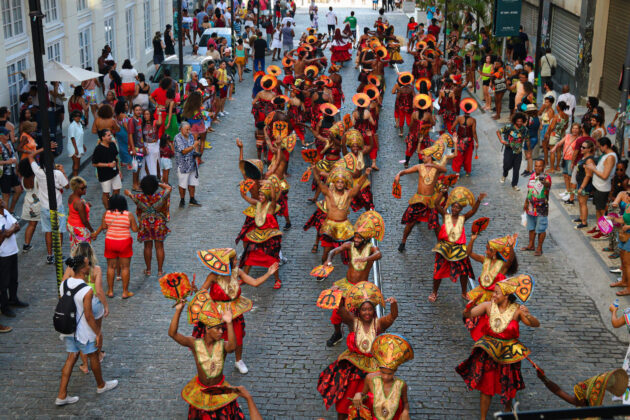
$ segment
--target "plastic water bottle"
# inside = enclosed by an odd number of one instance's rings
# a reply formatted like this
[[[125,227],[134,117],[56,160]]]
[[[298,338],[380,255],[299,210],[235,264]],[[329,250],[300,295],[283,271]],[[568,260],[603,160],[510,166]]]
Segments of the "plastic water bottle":
[[[616,308],[620,307],[619,306],[619,298],[616,298],[614,302],[613,301],[613,306]]]

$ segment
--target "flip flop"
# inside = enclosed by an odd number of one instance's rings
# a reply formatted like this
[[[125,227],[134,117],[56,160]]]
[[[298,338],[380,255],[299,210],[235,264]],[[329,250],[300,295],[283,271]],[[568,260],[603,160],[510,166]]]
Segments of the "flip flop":
[[[134,293],[132,292],[128,292],[126,296],[125,297],[123,294],[122,299],[127,299],[134,296]]]
[[[143,270],[144,275],[148,277],[151,276],[151,270],[145,270],[147,269]]]
[[[315,246],[314,244],[311,250],[311,253],[315,254],[318,253],[318,245],[316,244]]]
[[[282,283],[281,280],[277,280],[274,285],[273,288],[274,289],[279,289],[282,287]]]
[[[626,296],[630,295],[630,291],[626,290],[624,290],[616,292],[616,295],[619,296]]]
[[[114,293],[112,292],[113,293],[109,293],[108,292],[107,297],[112,298],[114,297]]]
[[[533,247],[523,247],[522,246],[521,251],[533,251],[536,249]]]
[[[534,256],[542,256],[543,252],[541,251],[535,251]]]

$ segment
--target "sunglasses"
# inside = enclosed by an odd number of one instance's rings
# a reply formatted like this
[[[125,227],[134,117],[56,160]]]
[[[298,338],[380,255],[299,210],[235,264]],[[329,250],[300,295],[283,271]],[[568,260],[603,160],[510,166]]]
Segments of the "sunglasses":
[[[591,147],[587,146],[584,146],[584,145],[579,148],[584,149],[588,149]]]

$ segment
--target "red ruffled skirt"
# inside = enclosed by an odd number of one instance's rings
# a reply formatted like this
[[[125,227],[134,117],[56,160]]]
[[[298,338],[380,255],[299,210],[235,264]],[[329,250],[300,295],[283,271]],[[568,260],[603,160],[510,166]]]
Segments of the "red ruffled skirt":
[[[238,242],[244,239],[246,234],[255,227],[255,222],[254,218],[247,216],[243,224],[242,228],[237,237],[235,240],[235,243],[238,244]]]
[[[363,391],[364,379],[367,374],[346,360],[332,362],[320,375],[317,388],[318,392],[322,395],[326,409],[329,409],[334,403],[337,412],[347,414],[351,403],[351,399],[356,393]]]
[[[351,203],[351,207],[353,211],[357,211],[367,208],[374,210],[373,197],[371,189],[371,185],[369,185],[362,189],[354,198]]]
[[[230,403],[213,412],[201,410],[193,406],[189,406],[188,419],[191,420],[244,420],[246,419],[236,399]]]
[[[439,222],[436,210],[428,207],[422,203],[416,203],[408,206],[408,207],[403,215],[400,223],[405,225],[410,223],[427,222],[429,228],[434,230],[439,228]]]
[[[317,207],[315,211],[303,227],[303,231],[308,231],[311,227],[315,227],[319,235],[319,231],[326,218],[326,213]]]
[[[281,236],[275,236],[261,243],[250,242],[247,238],[242,239],[245,245],[245,249],[242,255],[239,266],[242,267],[247,266],[268,267],[280,261],[279,256],[281,248]]]
[[[469,257],[466,257],[458,261],[447,261],[439,252],[435,253],[434,272],[433,278],[435,279],[450,278],[452,282],[457,282],[461,276],[465,276],[466,279],[475,277]]]
[[[280,209],[277,213],[276,212],[277,216],[289,217],[288,202],[288,191],[282,191],[277,202],[277,203],[280,207]]]
[[[331,63],[351,61],[352,57],[349,51],[352,46],[350,43],[348,43],[342,46],[331,46]]]
[[[482,348],[474,348],[469,358],[456,367],[456,372],[461,375],[470,390],[475,389],[487,395],[500,395],[502,404],[505,404],[515,397],[517,391],[525,388],[525,386],[521,372],[521,361],[510,364],[500,364],[495,361]]]

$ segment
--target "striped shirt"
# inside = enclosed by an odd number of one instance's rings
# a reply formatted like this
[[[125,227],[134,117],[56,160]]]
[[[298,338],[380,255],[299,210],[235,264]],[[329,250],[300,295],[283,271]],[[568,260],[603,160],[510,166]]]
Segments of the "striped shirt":
[[[125,240],[131,237],[130,228],[129,212],[125,211],[121,213],[115,211],[111,211],[107,210],[105,217],[105,222],[107,226],[106,239],[117,240]]]

